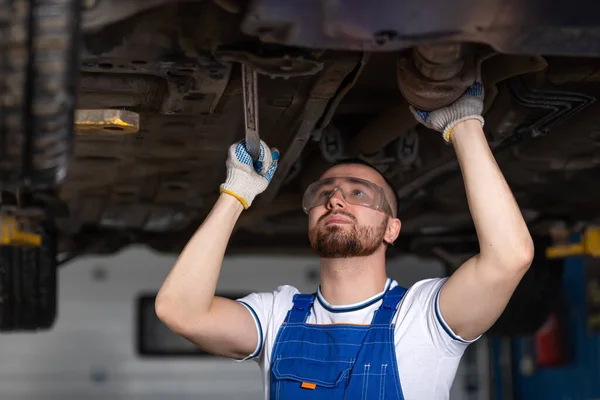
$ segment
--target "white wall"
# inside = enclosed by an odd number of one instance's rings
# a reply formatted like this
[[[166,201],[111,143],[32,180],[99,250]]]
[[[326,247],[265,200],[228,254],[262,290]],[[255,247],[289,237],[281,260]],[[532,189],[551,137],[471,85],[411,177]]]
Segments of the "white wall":
[[[59,315],[56,325],[50,332],[34,334],[7,334],[0,336],[0,400],[42,399],[46,400],[87,399],[262,399],[262,383],[258,368],[254,362],[238,363],[225,359],[207,358],[141,358],[136,355],[136,298],[142,293],[155,293],[176,258],[158,254],[141,247],[131,247],[113,256],[80,258],[61,268],[59,276]],[[269,291],[284,283],[294,285],[302,291],[310,292],[316,290],[316,283],[309,272],[318,270],[318,260],[314,258],[256,257],[232,257],[226,259],[217,290],[231,292]],[[443,269],[436,263],[408,258],[388,264],[389,275],[406,287],[421,278],[443,275]],[[482,341],[478,351],[482,388],[479,400],[487,399],[487,367],[485,346]],[[452,399],[466,399],[463,392],[465,368],[460,367],[452,392]]]

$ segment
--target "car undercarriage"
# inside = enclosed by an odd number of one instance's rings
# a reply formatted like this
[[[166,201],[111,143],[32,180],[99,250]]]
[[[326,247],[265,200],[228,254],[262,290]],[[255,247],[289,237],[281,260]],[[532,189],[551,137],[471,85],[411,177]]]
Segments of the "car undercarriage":
[[[535,237],[547,237],[557,226],[570,232],[600,221],[600,172],[600,37],[599,4],[590,1],[543,3],[539,1],[377,1],[368,3],[351,0],[333,1],[222,0],[206,1],[144,0],[62,0],[20,1],[0,0],[0,151],[1,217],[19,228],[4,236],[0,290],[7,299],[0,308],[1,330],[31,330],[50,326],[55,312],[56,277],[44,256],[56,257],[56,266],[83,254],[110,254],[132,243],[143,243],[160,252],[179,252],[213,206],[223,181],[228,147],[245,135],[241,64],[252,66],[258,73],[258,105],[261,140],[281,150],[281,161],[271,185],[241,217],[228,247],[231,253],[297,253],[309,251],[306,216],[301,209],[302,192],[327,166],[342,158],[359,157],[375,165],[398,189],[402,236],[389,255],[412,253],[440,258],[452,266],[477,251],[476,237],[454,151],[437,133],[417,124],[408,106],[431,110],[454,102],[479,75],[485,88],[484,128],[497,160]]]

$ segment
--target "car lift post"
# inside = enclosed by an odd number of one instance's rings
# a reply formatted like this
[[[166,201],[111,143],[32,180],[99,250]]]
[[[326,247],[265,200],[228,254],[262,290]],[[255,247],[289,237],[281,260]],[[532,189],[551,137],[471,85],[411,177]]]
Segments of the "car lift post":
[[[506,338],[494,337],[490,339],[491,395],[492,400],[519,400],[527,398],[597,398],[600,394],[600,382],[589,384],[600,371],[600,360],[594,359],[592,348],[600,346],[600,276],[600,226],[588,226],[578,237],[573,238],[569,232],[557,233],[555,244],[547,248],[545,252],[547,258],[564,260],[565,271],[562,285],[567,304],[565,321],[567,332],[568,348],[574,352],[565,365],[537,367],[535,357],[535,349],[530,347],[533,338]]]

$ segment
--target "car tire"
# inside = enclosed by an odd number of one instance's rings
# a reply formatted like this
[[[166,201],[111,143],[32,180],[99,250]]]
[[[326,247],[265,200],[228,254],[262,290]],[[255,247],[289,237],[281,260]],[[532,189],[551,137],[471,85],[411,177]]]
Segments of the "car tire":
[[[0,181],[4,190],[14,191],[23,188],[32,191],[53,188],[63,180],[69,165],[73,144],[74,111],[76,106],[76,85],[78,74],[79,30],[80,0],[28,0],[18,1],[0,0]]]
[[[56,235],[52,228],[44,227],[37,232],[42,235],[42,246],[35,247],[0,246],[0,310],[0,331],[8,332],[19,331],[33,331],[48,330],[53,326],[57,312],[57,272]]]

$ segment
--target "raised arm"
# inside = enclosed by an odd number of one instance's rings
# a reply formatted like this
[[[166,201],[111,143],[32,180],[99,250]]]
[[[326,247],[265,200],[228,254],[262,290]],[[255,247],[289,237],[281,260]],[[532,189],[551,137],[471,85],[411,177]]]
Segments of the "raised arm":
[[[244,209],[250,206],[255,196],[265,190],[277,167],[278,153],[275,149],[272,155],[267,146],[262,143],[260,164],[255,169],[251,163],[243,142],[231,146],[227,162],[227,180],[221,187],[221,194],[208,216],[190,240],[169,273],[159,291],[155,304],[157,316],[172,330],[212,354],[239,359],[249,355],[256,349],[259,338],[253,317],[243,305],[235,301],[215,296],[216,288],[226,248],[236,222]]]
[[[444,284],[439,295],[439,308],[443,318],[455,334],[466,340],[474,339],[489,329],[501,315],[520,281],[532,262],[534,250],[532,239],[517,203],[491,151],[482,128],[483,89],[480,83],[476,83],[452,106],[430,113],[415,113],[418,119],[427,125],[444,133],[444,137],[450,141],[455,149],[463,177],[469,206],[476,230],[481,251],[461,266]]]

